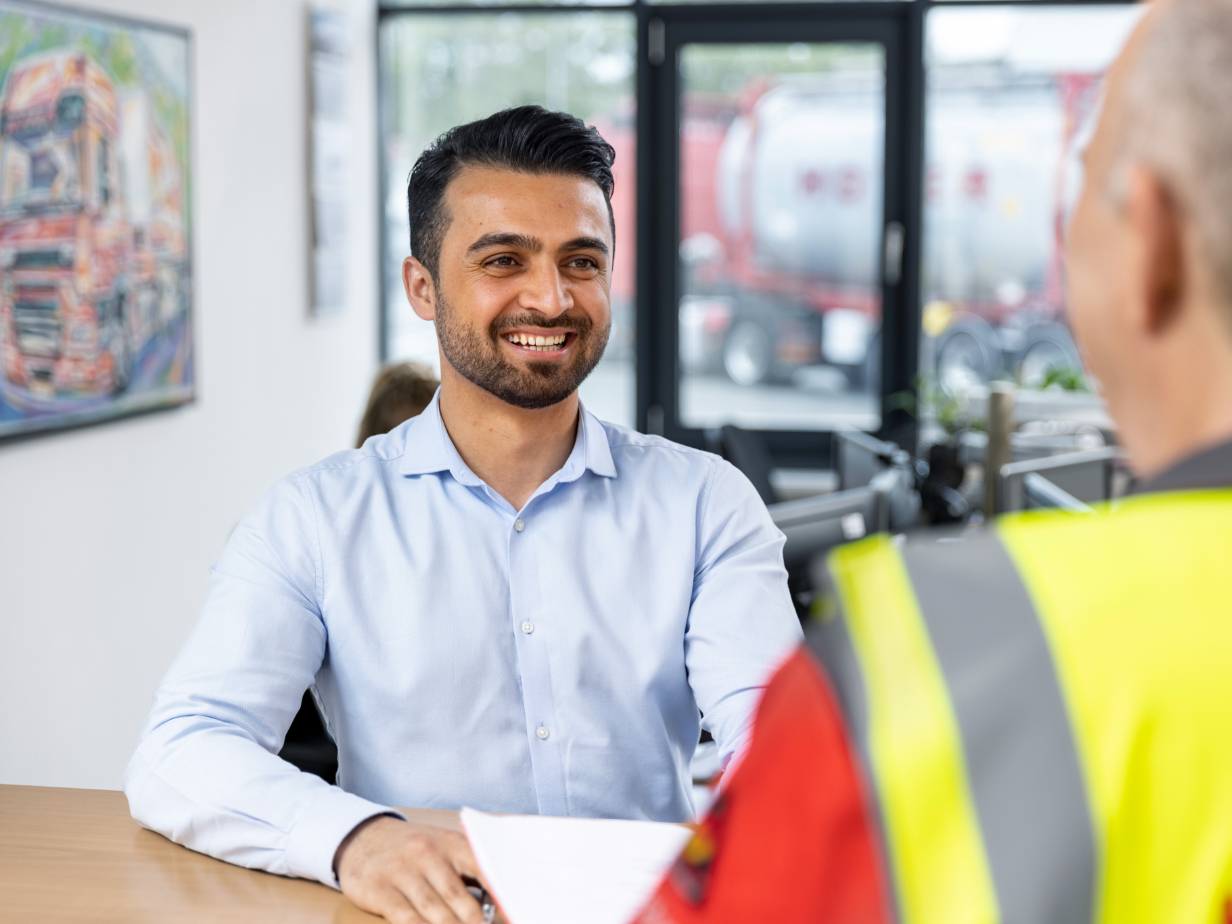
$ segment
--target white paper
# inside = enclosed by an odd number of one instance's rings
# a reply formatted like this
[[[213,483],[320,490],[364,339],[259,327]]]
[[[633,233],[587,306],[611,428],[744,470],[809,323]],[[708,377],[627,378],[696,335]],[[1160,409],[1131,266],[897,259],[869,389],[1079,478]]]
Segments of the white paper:
[[[498,816],[463,807],[461,821],[483,875],[510,924],[625,924],[643,907],[692,834],[682,825],[637,821],[531,816]]]

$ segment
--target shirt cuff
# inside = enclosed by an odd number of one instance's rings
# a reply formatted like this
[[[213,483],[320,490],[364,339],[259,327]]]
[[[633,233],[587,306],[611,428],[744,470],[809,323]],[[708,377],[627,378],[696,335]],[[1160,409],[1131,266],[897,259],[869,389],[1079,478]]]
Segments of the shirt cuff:
[[[335,787],[331,787],[323,796],[309,807],[289,833],[286,851],[286,864],[290,875],[316,880],[335,889],[340,888],[333,867],[333,863],[338,847],[350,832],[367,819],[380,815],[390,815],[406,820],[402,814],[391,808],[379,805]]]

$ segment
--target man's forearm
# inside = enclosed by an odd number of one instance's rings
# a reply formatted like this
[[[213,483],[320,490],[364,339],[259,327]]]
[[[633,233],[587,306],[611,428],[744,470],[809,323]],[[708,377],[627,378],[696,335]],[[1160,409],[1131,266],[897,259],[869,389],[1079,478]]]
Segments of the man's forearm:
[[[195,850],[240,865],[285,875],[309,878],[337,887],[332,860],[339,844],[361,821],[392,810],[345,792],[315,776],[301,772],[261,746],[240,728],[199,716],[183,716],[155,726],[144,736],[127,770],[124,786],[134,818],[141,824]]]

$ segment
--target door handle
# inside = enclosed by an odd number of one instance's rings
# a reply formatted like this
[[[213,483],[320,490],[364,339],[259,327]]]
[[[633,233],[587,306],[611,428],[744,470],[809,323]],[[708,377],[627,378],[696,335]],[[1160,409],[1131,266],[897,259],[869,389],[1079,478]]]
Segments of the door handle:
[[[886,285],[895,286],[901,281],[902,271],[902,260],[905,241],[905,227],[900,221],[891,221],[886,226],[884,234],[884,281]]]
[[[653,66],[658,66],[663,64],[665,60],[666,39],[665,32],[665,22],[659,18],[653,18],[648,22],[647,31],[647,54],[648,62]]]

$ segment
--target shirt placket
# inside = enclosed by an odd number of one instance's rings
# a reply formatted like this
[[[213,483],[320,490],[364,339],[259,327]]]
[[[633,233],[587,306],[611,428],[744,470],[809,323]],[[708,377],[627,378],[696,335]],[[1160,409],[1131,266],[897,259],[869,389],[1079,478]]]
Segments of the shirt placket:
[[[543,815],[567,815],[564,763],[565,734],[556,721],[547,643],[552,626],[544,621],[543,581],[551,576],[541,573],[539,550],[545,546],[535,515],[525,510],[510,523],[508,546],[510,612],[517,653],[528,740],[539,811]]]

